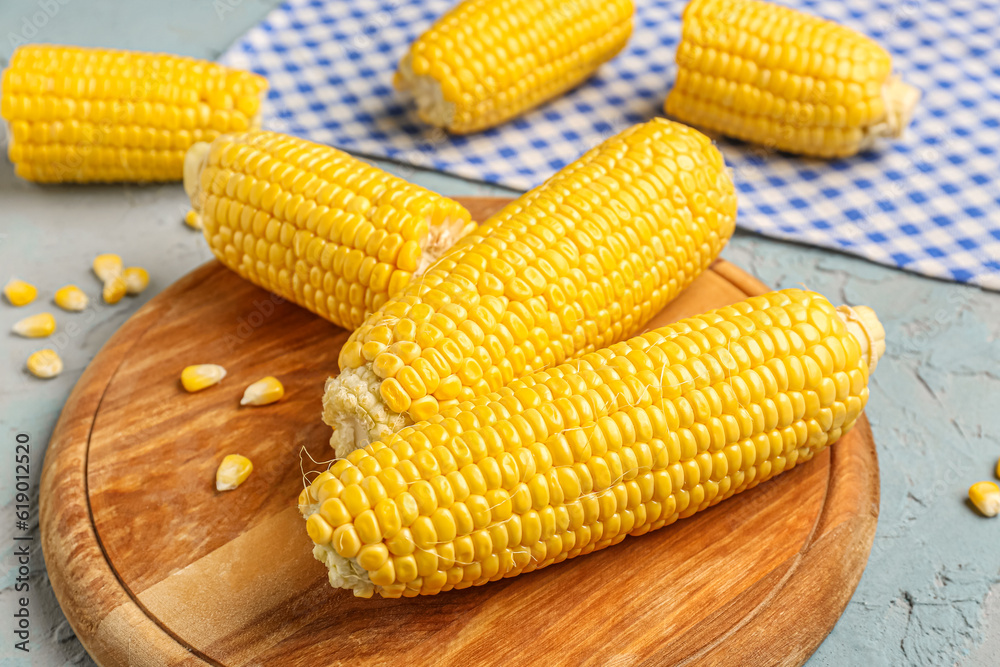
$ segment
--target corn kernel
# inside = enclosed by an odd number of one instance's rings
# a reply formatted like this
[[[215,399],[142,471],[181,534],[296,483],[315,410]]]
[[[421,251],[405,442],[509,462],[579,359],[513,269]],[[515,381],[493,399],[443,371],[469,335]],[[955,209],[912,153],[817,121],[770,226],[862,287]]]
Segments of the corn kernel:
[[[184,221],[186,225],[195,230],[203,230],[203,225],[201,217],[195,210],[189,210],[185,216]]]
[[[183,387],[189,392],[196,392],[216,384],[220,382],[226,375],[226,370],[221,366],[213,364],[191,365],[182,370],[181,379]]]
[[[284,388],[281,382],[273,376],[268,376],[259,380],[248,386],[240,402],[241,405],[263,406],[276,402],[284,396]]]
[[[98,255],[94,260],[92,266],[94,273],[102,283],[107,283],[121,276],[123,271],[123,264],[120,256],[114,254],[108,253]]]
[[[993,517],[1000,513],[1000,488],[996,483],[988,481],[982,481],[971,486],[969,490],[969,497],[971,501],[975,506],[984,516]]]
[[[140,267],[129,267],[123,271],[122,277],[124,282],[127,295],[137,295],[144,291],[148,285],[149,281],[149,276],[147,271]]]
[[[11,305],[18,306],[23,306],[33,302],[37,295],[37,288],[34,286],[22,280],[11,278],[4,288],[4,294]]]
[[[56,327],[55,319],[51,313],[41,313],[35,315],[29,316],[20,320],[13,325],[12,331],[17,334],[24,337],[35,338],[48,337],[55,331]]]
[[[123,278],[119,276],[105,283],[102,290],[102,297],[105,302],[112,305],[118,303],[124,297],[127,292],[126,284]]]
[[[216,475],[216,487],[217,491],[225,491],[235,489],[247,480],[253,469],[252,462],[247,457],[236,454],[229,454],[224,457],[217,470]]]
[[[63,362],[57,353],[51,349],[44,349],[35,352],[29,356],[27,363],[27,367],[30,372],[37,377],[45,379],[54,377],[60,374],[63,369]]]
[[[67,285],[56,291],[54,298],[55,304],[61,308],[68,311],[81,311],[85,310],[89,302],[89,298],[81,289],[74,285]]]
[[[322,545],[328,544],[332,538],[333,528],[324,520],[320,514],[316,513],[309,516],[307,520],[307,532],[315,544]]]

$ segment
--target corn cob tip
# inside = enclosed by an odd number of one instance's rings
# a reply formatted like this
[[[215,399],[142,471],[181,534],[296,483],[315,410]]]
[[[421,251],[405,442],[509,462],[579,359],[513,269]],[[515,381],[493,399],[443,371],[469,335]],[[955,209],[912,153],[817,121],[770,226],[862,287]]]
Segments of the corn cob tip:
[[[884,328],[874,311],[866,306],[849,306],[843,305],[837,308],[837,312],[846,325],[849,332],[857,339],[862,349],[862,355],[868,365],[869,373],[874,372],[879,359],[884,355],[886,349]]]
[[[206,142],[197,142],[190,147],[185,154],[183,168],[183,184],[185,192],[188,196],[194,208],[199,209],[198,196],[200,190],[200,176],[210,154],[211,144]]]
[[[411,55],[407,54],[402,59],[393,80],[395,89],[402,91],[408,91],[413,97],[417,110],[417,114],[421,121],[434,127],[447,128],[453,125],[457,106],[445,99],[441,84],[431,76],[418,76],[413,72]]]
[[[323,400],[323,419],[333,430],[329,444],[338,458],[345,457],[351,452],[400,429],[409,423],[405,416],[390,409],[380,397],[381,380],[367,365],[345,369],[336,377],[327,379]]]
[[[880,138],[898,138],[902,136],[912,117],[913,112],[921,96],[921,92],[918,88],[903,81],[900,76],[894,75],[883,85],[882,95],[886,110],[886,114],[883,121],[865,129],[859,150],[867,150],[873,147]]]

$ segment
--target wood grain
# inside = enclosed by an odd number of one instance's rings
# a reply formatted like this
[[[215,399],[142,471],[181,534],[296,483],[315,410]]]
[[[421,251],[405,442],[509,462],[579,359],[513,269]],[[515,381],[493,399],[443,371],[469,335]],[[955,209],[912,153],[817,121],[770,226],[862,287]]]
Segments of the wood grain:
[[[80,640],[101,665],[228,665],[423,664],[802,664],[829,632],[854,590],[868,557],[877,519],[878,475],[874,444],[865,420],[836,446],[789,473],[671,527],[538,572],[476,588],[417,599],[362,600],[329,588],[294,505],[304,470],[316,470],[329,455],[318,400],[348,333],[248,284],[215,262],[202,266],[153,299],[119,330],[88,368],[65,407],[49,447],[42,478],[41,520],[44,554],[54,590]],[[764,292],[766,287],[734,266],[719,261],[655,319],[651,327]],[[254,460],[254,473],[238,491],[218,494],[213,488],[214,468],[226,453],[242,453]],[[220,363],[230,372],[221,385],[193,395],[183,391],[178,380],[181,369],[190,363]],[[281,403],[261,408],[238,407],[245,386],[270,373],[282,378],[288,393]],[[504,203],[504,199],[470,199],[464,201],[479,220]]]

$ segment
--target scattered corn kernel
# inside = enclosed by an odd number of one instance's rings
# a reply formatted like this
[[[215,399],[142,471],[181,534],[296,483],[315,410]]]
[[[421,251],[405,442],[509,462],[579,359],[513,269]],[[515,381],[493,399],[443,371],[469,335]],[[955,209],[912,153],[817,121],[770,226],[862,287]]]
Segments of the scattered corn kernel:
[[[27,361],[27,370],[37,377],[46,379],[54,377],[60,374],[63,369],[63,362],[57,353],[51,349],[42,349],[31,354]]]
[[[123,278],[119,276],[105,283],[102,292],[102,296],[105,302],[109,304],[116,304],[123,298],[127,291],[126,284]]]
[[[190,365],[182,371],[181,380],[184,387],[188,392],[196,392],[219,383],[226,375],[226,370],[222,366],[213,364]]]
[[[993,517],[1000,513],[1000,487],[995,483],[988,481],[982,481],[971,486],[969,490],[969,497],[971,501],[982,514],[988,517]]]
[[[93,271],[103,283],[107,283],[112,280],[121,276],[123,271],[123,264],[120,256],[110,253],[97,255],[93,262]]]
[[[185,216],[184,221],[190,228],[197,230],[202,230],[203,226],[201,217],[195,210],[189,210]]]
[[[996,474],[999,479],[1000,477],[1000,461],[998,461],[996,469]]]
[[[216,487],[218,491],[233,490],[243,483],[249,476],[253,469],[253,464],[247,457],[235,454],[231,454],[224,457],[216,472]]]
[[[17,279],[11,279],[4,288],[4,293],[9,302],[15,306],[23,306],[32,302],[37,297],[37,288],[27,282]]]
[[[147,271],[140,267],[130,267],[125,269],[122,276],[127,294],[132,295],[136,295],[145,290],[149,282],[149,276]]]
[[[55,304],[61,308],[68,311],[81,311],[85,310],[89,302],[89,298],[81,289],[74,285],[70,284],[61,288],[55,293],[54,300]]]
[[[13,325],[12,330],[14,333],[24,337],[35,338],[40,338],[49,336],[55,331],[56,325],[55,319],[51,313],[41,313],[35,315],[29,316],[20,320]]]
[[[284,396],[284,389],[282,384],[279,380],[272,376],[268,376],[255,382],[247,387],[240,403],[242,405],[262,406],[276,402]]]

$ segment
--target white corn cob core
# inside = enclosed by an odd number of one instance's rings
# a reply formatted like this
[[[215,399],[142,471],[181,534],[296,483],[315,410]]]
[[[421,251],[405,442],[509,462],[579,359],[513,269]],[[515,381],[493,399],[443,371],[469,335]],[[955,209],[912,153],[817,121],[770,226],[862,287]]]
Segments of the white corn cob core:
[[[416,103],[418,116],[423,122],[436,127],[447,127],[452,124],[456,111],[455,104],[445,99],[440,82],[428,75],[415,75],[412,69],[411,57],[408,53],[400,62],[398,72],[403,88],[411,93]]]

